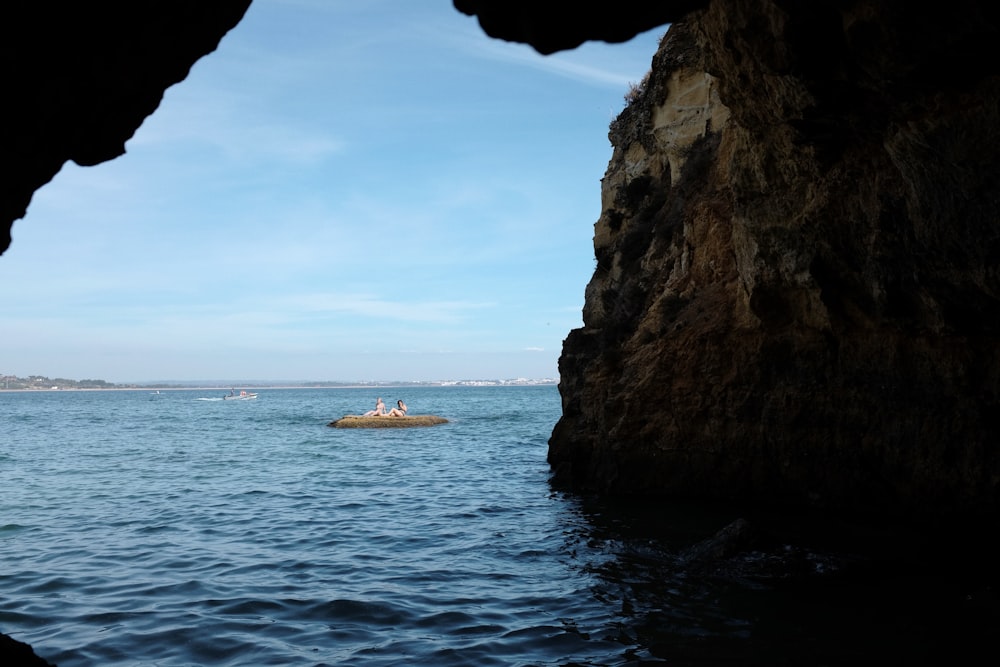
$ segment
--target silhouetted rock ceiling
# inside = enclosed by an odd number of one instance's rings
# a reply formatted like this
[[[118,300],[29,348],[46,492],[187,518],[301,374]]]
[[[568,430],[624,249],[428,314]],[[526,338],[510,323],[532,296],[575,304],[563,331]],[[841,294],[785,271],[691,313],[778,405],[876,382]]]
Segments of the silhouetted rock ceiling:
[[[166,89],[183,80],[196,60],[215,49],[224,35],[240,21],[251,0],[175,1],[161,0],[149,2],[8,2],[0,12],[7,34],[2,44],[4,62],[3,87],[2,155],[7,163],[0,209],[0,254],[9,247],[11,225],[23,216],[34,192],[50,181],[68,159],[82,166],[91,166],[124,154],[124,146],[147,116],[156,110]]]
[[[492,37],[529,44],[543,54],[574,48],[586,41],[624,42],[642,32],[682,19],[691,10],[703,8],[708,4],[707,0],[677,0],[655,1],[641,0],[601,1],[585,3],[569,1],[543,2],[528,0],[454,0],[455,7],[464,13],[477,16],[483,30]]]

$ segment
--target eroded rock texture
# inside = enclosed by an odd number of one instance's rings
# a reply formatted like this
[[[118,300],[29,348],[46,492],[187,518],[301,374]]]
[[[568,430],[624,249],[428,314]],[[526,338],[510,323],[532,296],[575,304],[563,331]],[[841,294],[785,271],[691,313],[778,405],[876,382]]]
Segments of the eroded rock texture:
[[[560,363],[563,415],[550,439],[549,459],[559,481],[584,489],[762,501],[933,517],[996,514],[1000,495],[1000,59],[990,52],[1000,40],[1000,12],[992,2],[959,1],[926,9],[895,1],[823,2],[719,0],[672,26],[655,59],[645,88],[611,126],[613,153],[602,187],[603,210],[595,227],[596,270],[586,292],[583,327],[567,337]]]
[[[166,89],[185,78],[195,61],[215,50],[223,36],[240,21],[251,0],[221,0],[210,2],[160,0],[140,3],[48,2],[8,2],[0,12],[7,34],[2,43],[4,100],[0,142],[5,163],[3,193],[0,197],[0,254],[9,247],[11,226],[24,215],[34,192],[52,179],[68,159],[82,166],[92,166],[125,153],[125,143],[158,106]]]

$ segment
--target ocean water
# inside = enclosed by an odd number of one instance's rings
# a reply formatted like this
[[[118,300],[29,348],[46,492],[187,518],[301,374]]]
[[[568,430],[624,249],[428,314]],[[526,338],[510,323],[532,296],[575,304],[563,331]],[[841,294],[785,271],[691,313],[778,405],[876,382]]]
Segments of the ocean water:
[[[223,401],[219,390],[0,393],[0,631],[32,645],[38,654],[61,667],[220,665],[790,665],[929,664],[973,650],[994,632],[995,614],[982,612],[983,586],[894,566],[845,578],[765,576],[769,558],[785,558],[815,572],[837,569],[847,558],[794,544],[784,545],[785,556],[760,552],[727,569],[695,568],[683,554],[735,517],[729,510],[695,510],[677,505],[616,502],[561,493],[550,486],[546,442],[560,413],[558,390],[551,386],[529,387],[426,387],[399,389],[261,389],[256,401]],[[438,414],[451,420],[445,425],[408,429],[333,429],[328,421],[369,409],[378,393],[391,405],[403,397],[413,414]]]

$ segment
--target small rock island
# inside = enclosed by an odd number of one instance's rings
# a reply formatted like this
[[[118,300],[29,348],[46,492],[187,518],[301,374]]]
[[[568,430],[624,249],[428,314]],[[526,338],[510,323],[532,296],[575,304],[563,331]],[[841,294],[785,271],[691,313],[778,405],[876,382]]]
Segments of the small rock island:
[[[339,428],[394,428],[407,427],[430,426],[447,423],[447,419],[433,415],[391,416],[370,416],[348,415],[330,422],[328,426]]]

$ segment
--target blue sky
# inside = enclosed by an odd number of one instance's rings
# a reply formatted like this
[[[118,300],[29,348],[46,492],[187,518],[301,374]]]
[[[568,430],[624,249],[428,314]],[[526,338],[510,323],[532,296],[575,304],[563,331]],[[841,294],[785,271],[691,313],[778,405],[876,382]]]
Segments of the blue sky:
[[[34,196],[26,217],[14,223],[12,247],[0,258],[0,373],[129,382],[168,380],[381,381],[556,377],[562,341],[571,329],[580,326],[585,285],[593,271],[593,225],[600,213],[600,182],[611,155],[607,127],[623,107],[628,86],[644,77],[665,26],[618,45],[588,43],[572,51],[543,57],[527,46],[492,39],[447,0],[410,1],[254,0],[244,20],[165,99],[126,145],[127,155],[90,169],[70,163]]]

